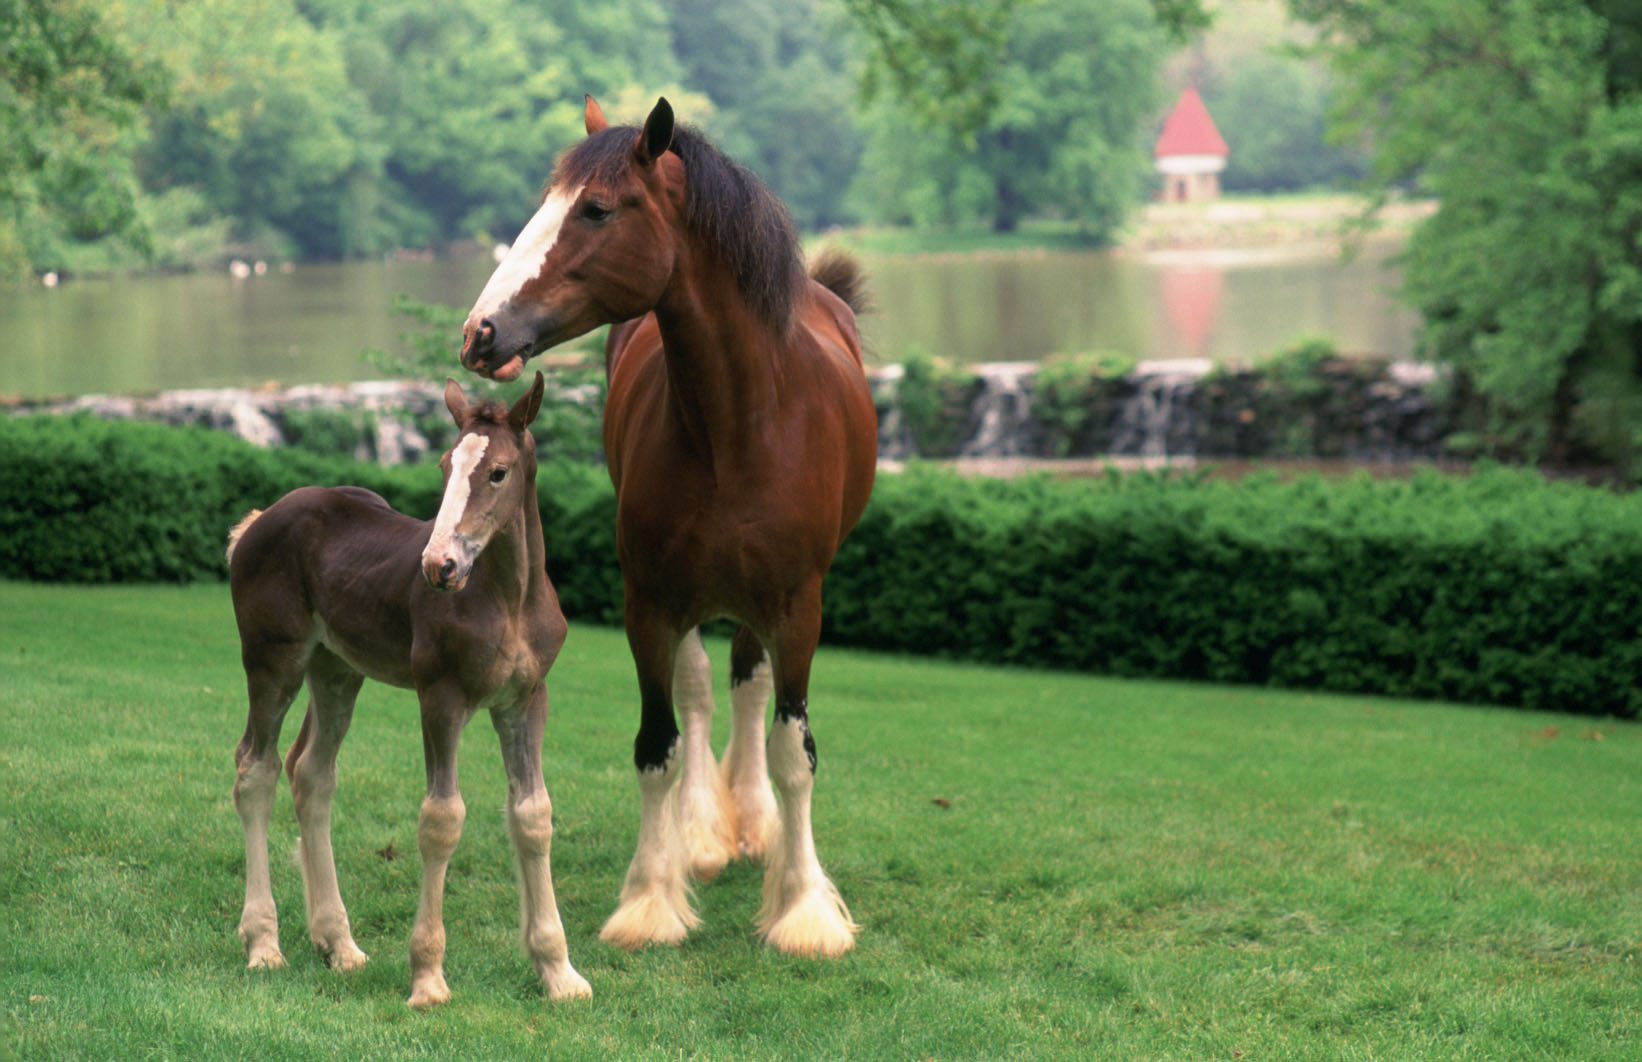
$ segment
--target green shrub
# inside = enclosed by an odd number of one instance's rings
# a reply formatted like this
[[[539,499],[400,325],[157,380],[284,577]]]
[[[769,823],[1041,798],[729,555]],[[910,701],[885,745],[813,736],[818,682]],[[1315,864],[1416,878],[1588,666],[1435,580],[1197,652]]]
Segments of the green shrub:
[[[1635,718],[1642,707],[1642,498],[1488,466],[1464,478],[1425,473],[1404,481],[1249,478],[1235,483],[1157,474],[1115,475],[1098,481],[973,480],[917,467],[881,478],[860,525],[839,551],[825,588],[824,635],[836,643],[1020,665],[1506,704]],[[296,450],[265,451],[205,430],[44,416],[0,419],[0,577],[74,581],[176,581],[221,576],[225,531],[239,516],[304,483],[355,483],[376,490],[402,511],[426,518],[437,509],[441,478],[433,465],[396,469],[319,458]],[[550,574],[572,619],[619,623],[623,597],[615,547],[615,499],[601,467],[548,461],[537,477]]]
[[[927,457],[952,456],[962,440],[974,396],[979,384],[975,372],[956,367],[919,349],[912,349],[902,364],[903,374],[897,385],[897,397],[900,411],[918,454]]]
[[[1642,665],[1642,498],[1543,480],[1533,473],[1486,468],[1468,479],[1424,474],[1405,482],[1248,479],[1236,484],[1126,475],[1099,483],[983,482],[922,470],[882,479],[862,524],[842,548],[827,584],[827,638],[844,644],[1134,676],[1159,676],[1489,702],[1635,717],[1642,702],[1635,676]]]
[[[1087,432],[1091,424],[1112,416],[1110,382],[1127,376],[1136,366],[1135,359],[1119,352],[1099,351],[1090,353],[1058,354],[1047,359],[1036,369],[1032,384],[1031,414],[1045,429],[1045,449],[1051,456],[1064,457],[1073,452],[1079,438]]]
[[[291,448],[268,452],[221,433],[203,429],[108,421],[82,415],[67,417],[38,416],[0,418],[0,577],[76,582],[183,581],[223,575],[226,530],[250,508],[262,508],[300,485],[354,483],[377,491],[398,508],[425,517],[437,510],[440,476],[435,467],[390,469],[319,456]]]

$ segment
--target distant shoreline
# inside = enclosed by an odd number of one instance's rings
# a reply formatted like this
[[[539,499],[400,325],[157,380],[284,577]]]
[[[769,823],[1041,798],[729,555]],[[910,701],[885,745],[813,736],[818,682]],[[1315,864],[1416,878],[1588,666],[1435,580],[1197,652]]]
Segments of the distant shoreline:
[[[1114,241],[1099,241],[1070,222],[1031,220],[1012,233],[996,233],[983,228],[856,227],[835,229],[806,238],[811,249],[834,244],[864,255],[895,257],[983,256],[1107,250],[1120,254],[1159,256],[1177,252],[1222,252],[1244,259],[1334,256],[1350,244],[1402,242],[1419,222],[1433,214],[1437,204],[1430,200],[1395,201],[1382,206],[1369,225],[1360,224],[1368,201],[1354,195],[1333,193],[1312,195],[1236,196],[1203,203],[1149,203],[1136,210]]]

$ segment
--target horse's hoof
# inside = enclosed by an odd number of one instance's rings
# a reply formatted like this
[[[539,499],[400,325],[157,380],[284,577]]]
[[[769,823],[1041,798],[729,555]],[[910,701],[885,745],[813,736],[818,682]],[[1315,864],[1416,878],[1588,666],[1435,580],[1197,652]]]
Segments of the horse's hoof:
[[[368,963],[368,955],[351,941],[347,941],[327,951],[321,949],[327,965],[330,969],[343,973],[351,973],[363,968]]]
[[[286,961],[283,955],[277,947],[269,949],[262,949],[251,952],[248,956],[247,970],[276,970],[286,967]]]
[[[694,851],[691,856],[690,873],[695,880],[702,882],[711,881],[721,873],[735,853],[729,846],[708,851]]]
[[[857,927],[850,917],[835,889],[822,886],[808,889],[796,902],[761,927],[765,943],[786,954],[801,957],[828,958],[840,956],[852,948]]]
[[[738,823],[736,846],[740,856],[752,862],[763,862],[779,837],[780,821],[773,809],[766,815],[749,815],[744,812]]]
[[[561,970],[544,979],[546,984],[549,999],[556,1001],[590,998],[593,994],[590,984],[566,962]]]
[[[679,945],[684,940],[690,929],[699,923],[699,918],[685,905],[681,910],[663,896],[660,890],[653,890],[622,902],[600,931],[601,939],[625,950],[634,951],[651,944]]]
[[[450,999],[451,993],[442,975],[437,972],[417,979],[413,984],[412,991],[407,1003],[411,1008],[422,1010],[446,1002]]]

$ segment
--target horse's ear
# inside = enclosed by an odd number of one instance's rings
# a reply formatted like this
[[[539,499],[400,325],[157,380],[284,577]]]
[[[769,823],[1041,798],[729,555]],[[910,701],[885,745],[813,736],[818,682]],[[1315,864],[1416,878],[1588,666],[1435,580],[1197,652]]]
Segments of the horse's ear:
[[[584,118],[586,133],[590,136],[607,128],[608,121],[602,109],[591,95],[586,95]]]
[[[661,97],[647,118],[634,150],[635,157],[640,165],[649,166],[671,146],[674,126],[674,116],[672,108],[665,98]]]
[[[460,385],[452,378],[448,377],[444,393],[445,404],[456,424],[460,429],[464,424],[469,404],[465,394]]]
[[[542,372],[536,371],[534,382],[530,390],[517,401],[510,410],[508,416],[509,424],[515,432],[523,432],[534,420],[538,414],[544,389],[544,378]]]

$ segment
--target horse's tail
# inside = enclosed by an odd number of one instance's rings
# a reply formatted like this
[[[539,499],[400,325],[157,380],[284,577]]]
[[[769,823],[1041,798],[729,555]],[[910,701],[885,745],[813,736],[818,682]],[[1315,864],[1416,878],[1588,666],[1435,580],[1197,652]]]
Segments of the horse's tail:
[[[249,527],[263,512],[259,509],[252,509],[239,521],[230,530],[227,537],[226,558],[231,563],[234,552],[242,536]]]
[[[857,261],[848,253],[833,247],[829,247],[822,250],[810,266],[810,276],[845,302],[855,314],[860,315],[870,307],[866,292],[865,275]]]

